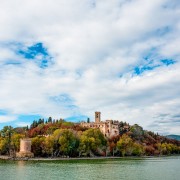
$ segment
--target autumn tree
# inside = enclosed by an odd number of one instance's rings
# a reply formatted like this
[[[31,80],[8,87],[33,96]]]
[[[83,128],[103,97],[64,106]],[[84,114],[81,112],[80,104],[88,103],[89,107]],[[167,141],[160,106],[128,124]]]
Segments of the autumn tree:
[[[108,144],[109,150],[113,157],[115,154],[116,152],[117,154],[117,143],[119,140],[119,135],[117,136],[113,136],[108,139]]]

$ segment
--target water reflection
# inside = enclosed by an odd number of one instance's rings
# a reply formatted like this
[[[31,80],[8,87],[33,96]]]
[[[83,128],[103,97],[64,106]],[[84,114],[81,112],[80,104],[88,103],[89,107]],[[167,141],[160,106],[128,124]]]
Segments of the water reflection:
[[[118,179],[123,180],[158,180],[179,180],[180,174],[179,168],[180,162],[180,158],[179,157],[175,158],[163,158],[143,159],[137,160],[133,159],[129,160],[125,159],[105,160],[94,160],[72,161],[59,161],[43,162],[17,161],[15,162],[9,161],[5,163],[0,161],[0,180],[34,180],[39,179],[48,180],[52,179],[83,180],[95,180],[100,179],[107,180],[111,179],[114,180]]]
[[[24,167],[25,165],[25,161],[17,161],[18,168],[20,168],[20,169]]]
[[[16,171],[17,175],[17,176],[19,179],[23,179],[24,176],[25,178],[26,169],[26,165],[25,167],[26,163],[25,161],[17,161]]]

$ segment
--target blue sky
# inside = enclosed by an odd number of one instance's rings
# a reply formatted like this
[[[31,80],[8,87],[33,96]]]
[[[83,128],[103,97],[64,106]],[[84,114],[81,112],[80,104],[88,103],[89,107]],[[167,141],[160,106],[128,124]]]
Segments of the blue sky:
[[[137,123],[146,129],[163,134],[180,134],[180,48],[180,5],[178,0],[136,0],[132,1],[124,0],[87,0],[83,1],[79,0],[37,0],[26,1],[20,0],[5,0],[0,7],[0,126],[0,130],[4,125],[21,126],[29,125],[35,119],[52,117],[56,119],[63,118],[69,121],[79,122],[81,120],[86,120],[88,116],[93,121],[95,111],[101,111],[103,120],[108,119],[121,120],[133,124]]]

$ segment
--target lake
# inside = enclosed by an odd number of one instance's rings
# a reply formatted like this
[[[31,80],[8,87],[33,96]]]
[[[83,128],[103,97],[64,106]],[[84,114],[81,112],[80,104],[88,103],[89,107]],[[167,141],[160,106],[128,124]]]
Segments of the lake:
[[[172,157],[146,158],[129,158],[111,159],[89,160],[78,160],[56,161],[8,161],[0,160],[0,180],[47,180],[53,179],[54,180],[58,179],[63,180],[65,179],[70,180],[106,180],[180,180],[180,156],[174,156]]]

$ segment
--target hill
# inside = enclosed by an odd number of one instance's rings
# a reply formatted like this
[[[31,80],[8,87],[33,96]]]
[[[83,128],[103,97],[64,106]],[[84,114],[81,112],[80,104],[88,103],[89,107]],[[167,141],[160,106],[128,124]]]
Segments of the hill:
[[[42,119],[34,120],[30,127],[23,127],[13,128],[10,126],[5,126],[0,132],[0,154],[5,155],[14,153],[19,151],[20,143],[20,139],[26,137],[31,138],[32,144],[32,151],[36,157],[80,157],[84,156],[88,157],[101,156],[151,156],[155,155],[157,156],[161,155],[180,154],[180,141],[171,138],[179,136],[175,135],[168,137],[162,136],[157,133],[145,130],[140,126],[138,124],[130,125],[128,123],[120,121],[118,124],[119,134],[107,137],[100,131],[99,127],[82,127],[80,123],[67,122],[63,119],[59,119],[55,120],[50,117],[46,120]],[[109,122],[113,124],[113,119]]]

